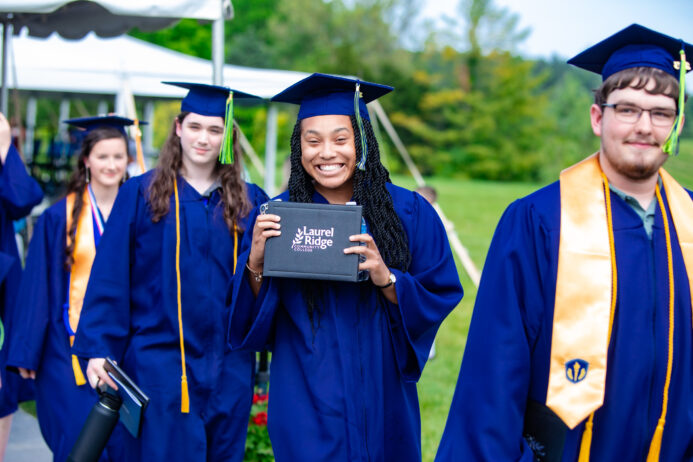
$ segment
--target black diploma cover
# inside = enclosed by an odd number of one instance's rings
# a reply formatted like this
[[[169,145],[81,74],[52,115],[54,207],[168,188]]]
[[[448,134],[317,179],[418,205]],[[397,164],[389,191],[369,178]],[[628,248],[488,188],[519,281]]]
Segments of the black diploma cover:
[[[119,389],[114,392],[122,398],[122,404],[119,411],[120,415],[120,420],[131,434],[135,438],[139,437],[143,415],[149,401],[149,399],[140,389],[111,358],[106,358],[104,368],[112,379],[117,383]]]
[[[266,242],[263,272],[263,276],[357,282],[359,258],[356,254],[344,255],[343,250],[359,243],[349,241],[349,236],[361,233],[362,207],[357,205],[340,205],[270,201],[267,205],[266,213],[275,214],[281,217],[281,236],[269,238]]]

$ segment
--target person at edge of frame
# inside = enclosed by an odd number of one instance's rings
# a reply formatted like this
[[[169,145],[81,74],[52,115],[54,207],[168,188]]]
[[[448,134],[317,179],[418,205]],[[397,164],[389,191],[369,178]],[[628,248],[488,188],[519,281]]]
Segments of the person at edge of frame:
[[[126,167],[130,157],[125,127],[132,125],[133,120],[113,115],[65,120],[67,124],[83,130],[83,137],[76,165],[67,186],[67,195],[42,213],[35,226],[20,287],[8,342],[8,366],[18,370],[22,377],[34,379],[36,387],[36,411],[41,432],[56,461],[66,460],[97,397],[96,393],[88,386],[77,358],[71,354],[71,347],[78,324],[82,303],[95,253],[120,187],[127,178]],[[109,460],[106,450],[101,460]]]
[[[690,192],[682,187],[662,168],[669,155],[676,154],[683,122],[685,74],[691,67],[684,56],[693,54],[691,45],[634,23],[572,58],[568,63],[603,76],[589,112],[592,130],[600,140],[599,151],[560,173],[560,180],[512,203],[499,221],[484,268],[457,385],[436,462],[465,461],[680,461],[693,459],[693,343],[690,278],[693,274],[693,203]]]
[[[279,215],[251,213],[252,232],[245,235],[233,284],[229,340],[234,348],[270,349],[273,353],[267,427],[277,461],[421,461],[420,417],[416,383],[422,372],[439,325],[462,298],[463,292],[444,228],[434,209],[420,195],[392,184],[381,160],[365,104],[391,91],[392,87],[322,74],[313,74],[276,95],[272,100],[301,105],[291,141],[291,172],[288,191],[277,197],[285,201],[342,205],[352,201],[362,206],[367,232],[349,237],[353,245],[343,251],[365,257],[358,270],[370,272],[368,280],[356,282],[302,280],[262,276],[265,242],[282,232]]]
[[[39,185],[28,173],[18,151],[11,141],[11,127],[4,114],[0,113],[0,319],[0,339],[0,347],[11,330],[11,312],[14,308],[22,273],[22,266],[15,236],[13,222],[29,215],[32,209],[42,201],[43,193]],[[13,414],[18,409],[18,402],[34,399],[34,387],[32,382],[22,379],[19,375],[12,373],[8,374],[6,369],[7,347],[0,349],[0,460],[3,459],[8,442]]]
[[[221,86],[176,82],[169,83],[189,90],[162,149],[157,169],[127,181],[119,193],[93,265],[73,351],[78,357],[89,358],[86,376],[93,388],[102,382],[117,388],[104,369],[104,357],[113,358],[150,399],[143,416],[141,434],[135,439],[119,425],[115,430],[123,443],[119,460],[138,461],[241,461],[244,455],[246,435],[253,394],[254,352],[232,352],[226,342],[227,310],[225,301],[242,236],[249,227],[247,215],[254,206],[267,200],[266,194],[258,187],[243,181],[240,148],[233,133],[233,101],[257,97]]]

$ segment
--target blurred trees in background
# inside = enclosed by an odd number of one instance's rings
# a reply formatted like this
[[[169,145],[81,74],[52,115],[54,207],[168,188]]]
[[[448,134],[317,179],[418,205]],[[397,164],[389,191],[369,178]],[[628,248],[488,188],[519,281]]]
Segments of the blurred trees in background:
[[[227,64],[350,75],[393,86],[397,89],[381,101],[419,167],[427,174],[501,180],[545,180],[555,178],[559,170],[596,150],[599,145],[589,125],[589,110],[592,100],[591,90],[599,85],[599,77],[568,66],[563,59],[531,60],[517,54],[518,47],[531,31],[518,29],[519,16],[507,9],[495,7],[493,0],[461,0],[457,14],[449,17],[442,26],[418,18],[419,0],[233,0],[235,18],[225,24]],[[211,26],[185,19],[174,27],[153,33],[131,32],[134,36],[175,50],[209,59],[211,55]],[[239,122],[259,153],[264,149],[266,107],[236,111]],[[288,142],[295,113],[288,107],[280,118],[278,164],[288,153]],[[402,169],[395,156],[388,156],[389,167],[396,171]]]

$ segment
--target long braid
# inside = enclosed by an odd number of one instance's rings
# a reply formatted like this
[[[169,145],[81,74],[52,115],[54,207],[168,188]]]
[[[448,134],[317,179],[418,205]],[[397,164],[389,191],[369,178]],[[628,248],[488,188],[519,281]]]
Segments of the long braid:
[[[384,262],[389,266],[403,271],[407,271],[411,262],[411,256],[405,231],[399,216],[395,213],[391,195],[386,188],[386,183],[391,182],[387,169],[381,164],[378,144],[369,120],[363,120],[364,129],[367,139],[368,153],[364,172],[356,168],[354,175],[354,200],[363,207],[363,213]],[[360,146],[360,135],[355,118],[351,117],[356,146]],[[361,151],[357,149],[356,160],[357,164],[361,157]]]
[[[403,225],[395,211],[391,196],[386,187],[386,183],[391,182],[387,169],[382,165],[377,141],[369,120],[363,120],[368,146],[368,153],[364,172],[356,168],[354,175],[354,200],[363,207],[363,213],[384,262],[389,266],[405,272],[411,264],[411,255]],[[297,121],[291,137],[291,172],[288,184],[289,196],[290,201],[310,203],[315,189],[311,178],[301,164],[301,122]],[[308,313],[314,334],[319,325],[319,316],[317,328],[314,321],[316,308],[316,295],[320,297],[329,283],[321,281],[301,280],[301,291],[308,308]],[[360,136],[355,117],[351,116],[355,147],[360,145]],[[362,156],[360,150],[356,148],[356,164]]]

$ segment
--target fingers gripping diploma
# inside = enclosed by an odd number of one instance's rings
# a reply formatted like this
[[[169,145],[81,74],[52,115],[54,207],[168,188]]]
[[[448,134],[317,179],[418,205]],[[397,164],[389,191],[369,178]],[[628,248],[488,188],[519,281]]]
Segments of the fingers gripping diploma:
[[[391,272],[383,260],[375,242],[372,236],[368,234],[359,234],[348,237],[351,242],[362,243],[366,245],[357,245],[344,249],[344,254],[357,254],[365,257],[365,261],[359,263],[358,271],[365,270],[369,272],[372,283],[376,286],[380,288],[387,299],[394,304],[398,304],[396,291],[394,284],[389,285]]]
[[[253,235],[250,253],[248,259],[248,276],[252,290],[256,296],[262,283],[262,271],[264,267],[264,261],[265,245],[268,238],[279,236],[281,233],[280,216],[272,214],[261,214],[257,216],[253,230]]]
[[[104,367],[105,362],[105,358],[91,358],[88,363],[86,372],[87,374],[87,379],[91,387],[95,389],[100,383],[105,383],[116,391],[118,387],[108,374]]]

